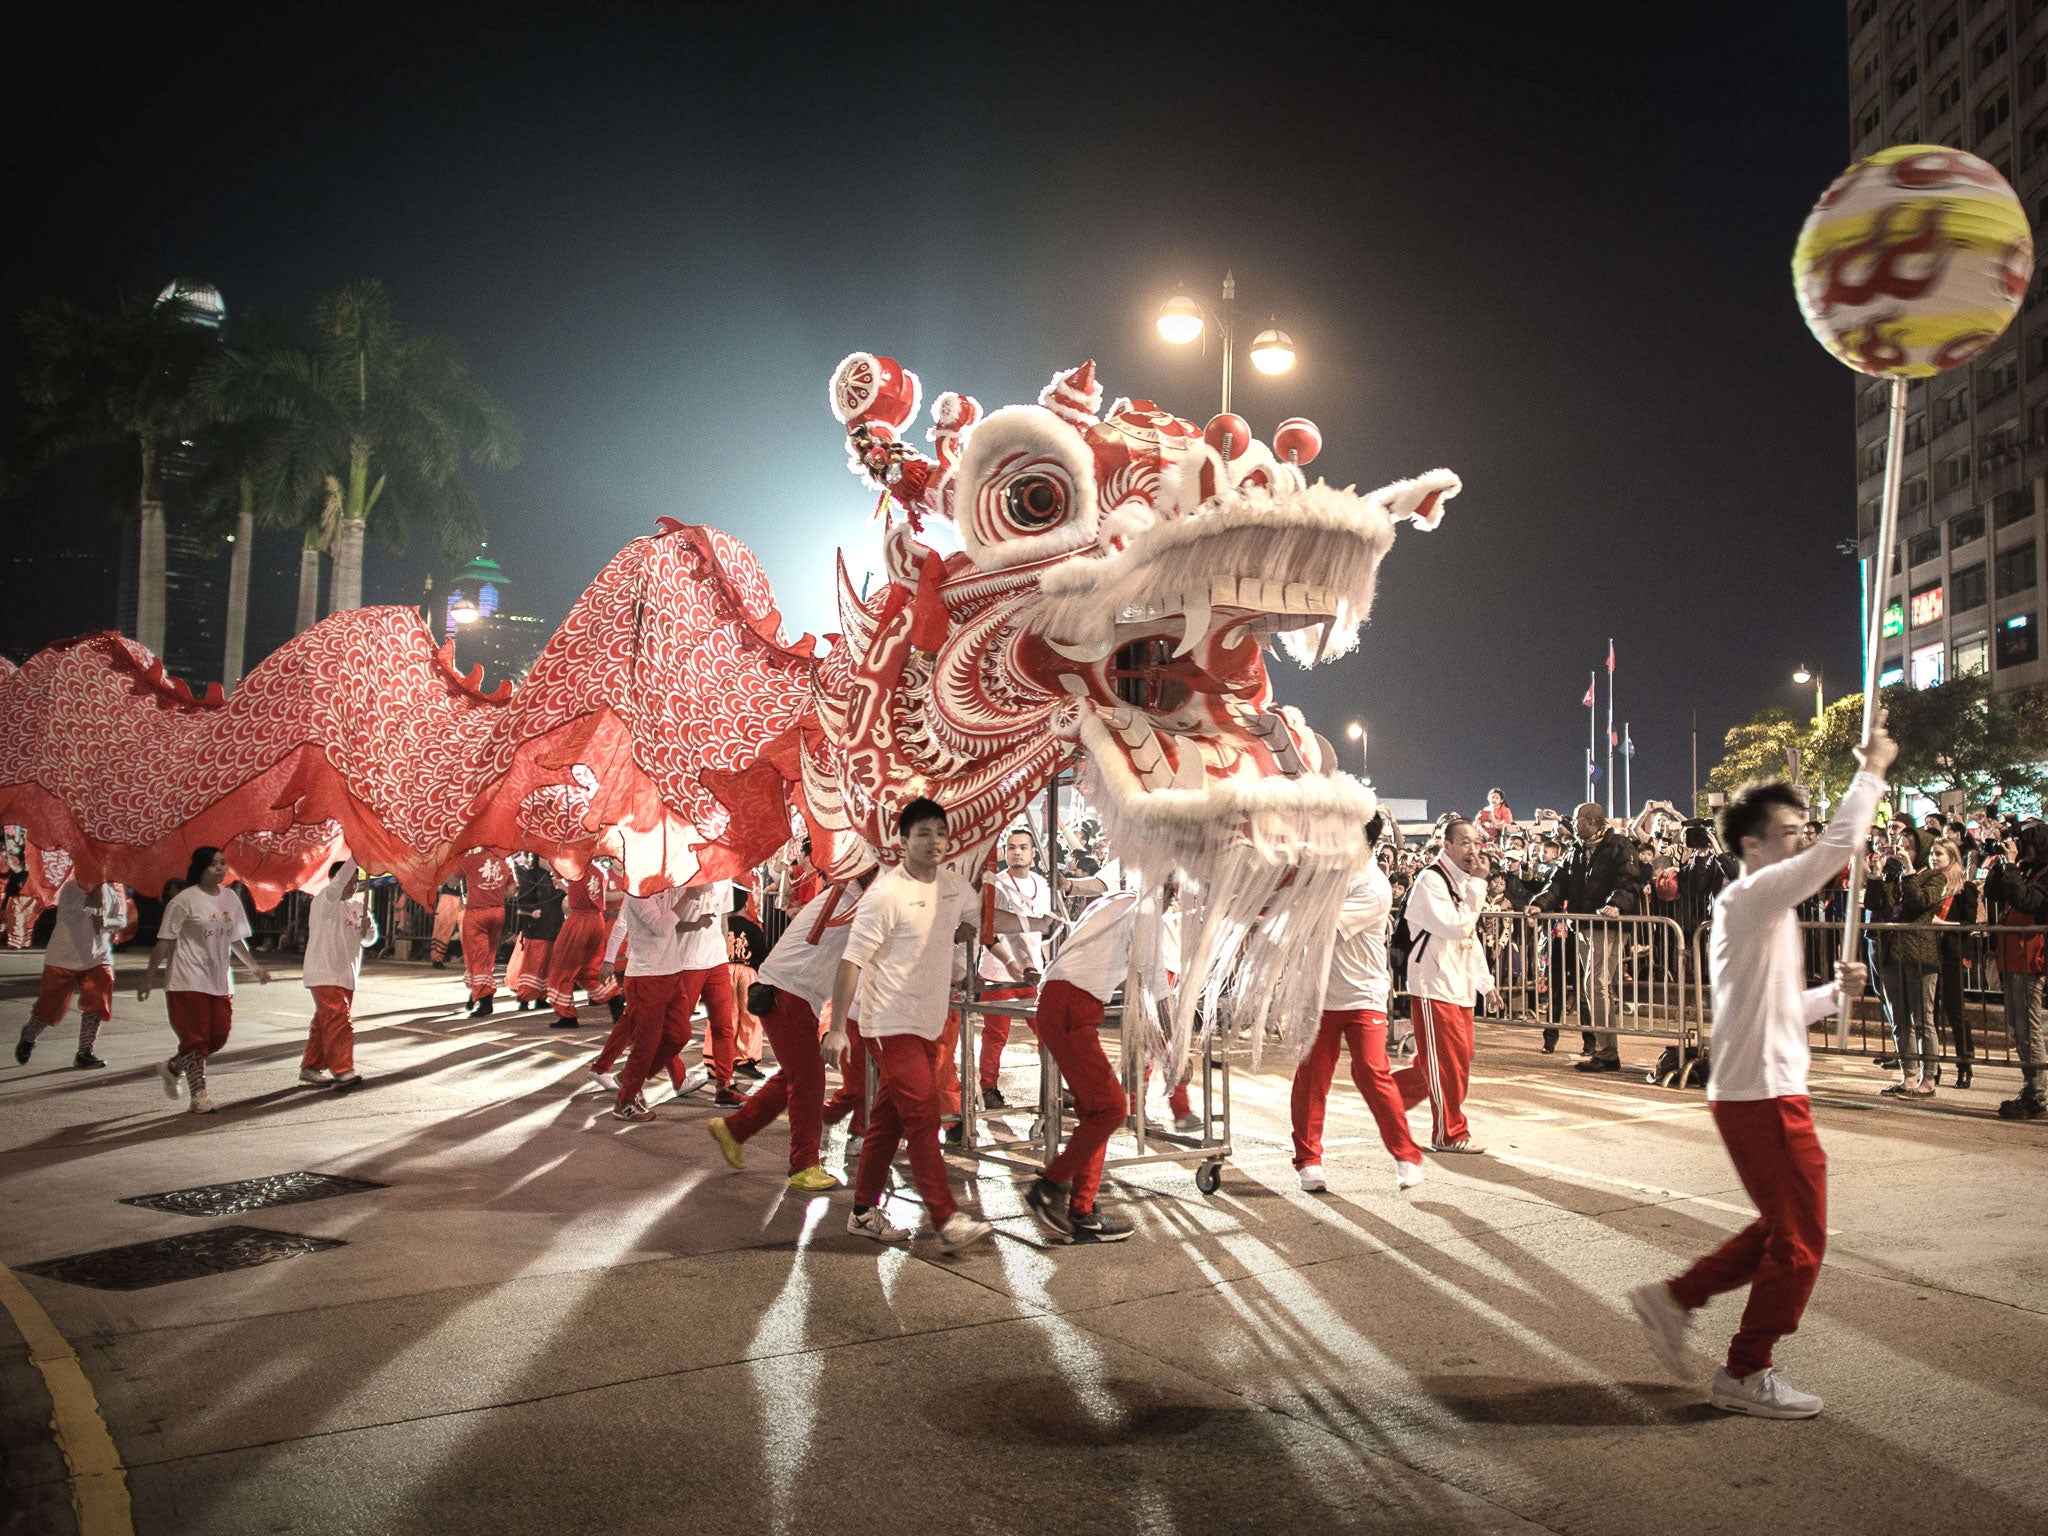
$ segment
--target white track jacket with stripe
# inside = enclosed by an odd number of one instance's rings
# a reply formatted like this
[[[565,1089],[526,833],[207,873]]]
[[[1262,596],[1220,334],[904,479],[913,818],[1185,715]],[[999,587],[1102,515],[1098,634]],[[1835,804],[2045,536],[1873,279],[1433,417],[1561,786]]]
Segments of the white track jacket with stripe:
[[[1493,989],[1491,966],[1476,932],[1485,902],[1486,880],[1466,874],[1440,858],[1415,879],[1404,915],[1413,941],[1407,968],[1407,984],[1410,995],[1466,1008],[1474,1008],[1477,998]]]

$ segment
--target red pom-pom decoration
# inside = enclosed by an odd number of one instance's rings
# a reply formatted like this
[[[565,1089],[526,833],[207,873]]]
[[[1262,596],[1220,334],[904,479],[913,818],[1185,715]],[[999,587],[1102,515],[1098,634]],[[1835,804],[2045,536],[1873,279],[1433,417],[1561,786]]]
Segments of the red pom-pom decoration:
[[[1227,461],[1242,454],[1251,441],[1251,429],[1243,418],[1233,413],[1217,415],[1209,421],[1203,435],[1206,441]]]
[[[1287,462],[1299,465],[1312,462],[1320,452],[1322,445],[1322,435],[1314,423],[1304,418],[1290,418],[1280,424],[1274,435],[1273,444],[1276,453]]]

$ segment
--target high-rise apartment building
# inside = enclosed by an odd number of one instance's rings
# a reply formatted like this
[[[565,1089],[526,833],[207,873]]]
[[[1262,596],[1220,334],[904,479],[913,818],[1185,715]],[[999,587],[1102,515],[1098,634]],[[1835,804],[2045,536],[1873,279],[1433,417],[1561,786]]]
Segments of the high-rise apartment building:
[[[1999,692],[2048,681],[2042,643],[2044,516],[2048,501],[2048,275],[2037,271],[2020,315],[2000,341],[1966,365],[1910,386],[1898,542],[1889,554],[1895,598],[1885,613],[1880,681],[1924,686],[1987,670]],[[2037,234],[2048,219],[2048,0],[1850,0],[1848,11],[1852,161],[1892,144],[1923,142],[1967,149],[1995,165],[2017,190]],[[1888,382],[1870,379],[1857,385],[1858,546],[1866,565],[1874,558],[1885,464]]]

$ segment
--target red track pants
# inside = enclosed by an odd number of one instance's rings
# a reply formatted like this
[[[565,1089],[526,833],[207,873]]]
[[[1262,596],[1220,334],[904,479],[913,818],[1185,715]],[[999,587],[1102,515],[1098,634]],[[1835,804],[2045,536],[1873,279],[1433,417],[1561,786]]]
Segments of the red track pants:
[[[620,1103],[631,1102],[654,1073],[668,1069],[691,1037],[691,1020],[700,997],[705,1001],[711,1022],[711,1037],[714,1053],[723,1048],[723,1063],[714,1061],[714,1074],[721,1086],[731,1082],[733,1027],[730,990],[725,984],[726,966],[722,965],[655,976],[629,976],[626,985],[627,1007],[620,1021],[632,1040],[632,1051],[621,1079]]]
[[[536,1001],[545,997],[547,992],[547,974],[554,940],[542,940],[523,935],[519,941],[520,955],[520,969],[514,989],[521,1002]],[[508,972],[507,982],[511,983],[512,979]]]
[[[353,1072],[352,990],[329,985],[310,988],[315,1004],[307,1047],[302,1060],[304,1069],[325,1069],[336,1074]]]
[[[1391,1075],[1405,1110],[1428,1098],[1432,1109],[1432,1143],[1441,1146],[1467,1138],[1470,1132],[1463,1110],[1473,1050],[1473,1008],[1415,996],[1412,1000],[1417,1055],[1413,1064]]]
[[[599,912],[579,910],[568,913],[546,957],[546,998],[559,1017],[574,1020],[577,1012],[573,992],[581,986],[591,1003],[604,1002],[619,991],[616,981],[608,984],[600,981],[602,952],[606,931],[605,916]]]
[[[462,915],[462,938],[465,978],[472,999],[478,1000],[493,996],[496,989],[496,958],[505,923],[503,906],[484,908],[465,908]]]
[[[82,1018],[96,1023],[110,1017],[114,981],[112,969],[105,965],[76,970],[46,965],[41,973],[38,999],[30,1010],[31,1022],[47,1027],[61,1022],[76,995]]]
[[[1040,994],[1036,1028],[1042,1049],[1052,1056],[1073,1096],[1080,1120],[1071,1138],[1045,1170],[1045,1176],[1056,1183],[1071,1184],[1070,1209],[1082,1213],[1093,1211],[1102,1176],[1105,1146],[1127,1113],[1128,1099],[1101,1045],[1099,1031],[1105,1013],[1102,1001],[1063,980],[1047,981]]]
[[[1744,1101],[1712,1100],[1709,1109],[1745,1190],[1760,1212],[1760,1218],[1668,1284],[1681,1305],[1694,1310],[1715,1295],[1749,1284],[1751,1293],[1725,1363],[1730,1374],[1742,1378],[1771,1365],[1775,1340],[1795,1332],[1821,1267],[1826,1244],[1826,1162],[1805,1095]]]
[[[1352,1079],[1378,1126],[1383,1143],[1398,1162],[1419,1163],[1423,1154],[1410,1135],[1402,1093],[1395,1081],[1386,1050],[1387,1019],[1379,1010],[1333,1010],[1322,1013],[1317,1038],[1298,1066],[1292,1089],[1293,1162],[1296,1169],[1322,1163],[1322,1133],[1328,1096],[1340,1050],[1348,1047]]]
[[[998,1085],[1002,1052],[1008,1041],[1013,1024],[1025,1024],[1024,1019],[1002,1015],[991,1014],[982,1016],[978,1061],[978,1082],[983,1093]],[[1036,995],[1036,988],[1018,986],[987,988],[980,993],[980,1001],[1032,1000]]]
[[[775,1053],[779,1069],[726,1120],[727,1129],[742,1144],[770,1124],[787,1108],[790,1128],[790,1172],[794,1174],[819,1164],[825,1077],[817,1017],[805,1000],[778,988],[775,1008],[759,1018]]]
[[[889,1168],[900,1145],[907,1143],[913,1179],[935,1229],[957,1212],[939,1139],[941,1108],[939,1076],[942,1043],[911,1034],[878,1036],[871,1042],[880,1067],[880,1090],[863,1137],[854,1190],[854,1204],[865,1207],[880,1202]]]

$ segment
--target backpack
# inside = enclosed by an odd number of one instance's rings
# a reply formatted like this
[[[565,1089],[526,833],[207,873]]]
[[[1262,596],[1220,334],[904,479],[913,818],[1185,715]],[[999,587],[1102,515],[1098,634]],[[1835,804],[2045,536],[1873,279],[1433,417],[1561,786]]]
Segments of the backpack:
[[[1387,946],[1390,971],[1395,989],[1405,989],[1408,965],[1419,941],[1417,935],[1409,928],[1405,903],[1402,912],[1389,937]],[[1456,900],[1456,893],[1451,887],[1447,877],[1433,865],[1417,874],[1415,884],[1430,873],[1437,873]],[[1423,935],[1420,941],[1426,945],[1427,935]],[[1414,892],[1412,888],[1408,899],[1412,901]]]

